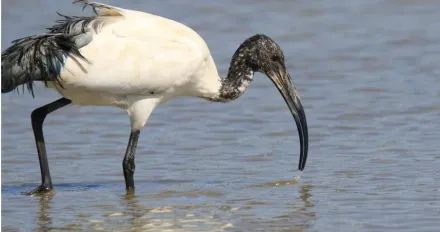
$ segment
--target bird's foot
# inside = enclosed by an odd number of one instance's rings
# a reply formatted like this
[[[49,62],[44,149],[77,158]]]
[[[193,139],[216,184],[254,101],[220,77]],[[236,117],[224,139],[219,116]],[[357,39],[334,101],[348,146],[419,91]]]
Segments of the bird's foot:
[[[33,190],[28,192],[24,192],[23,194],[26,195],[30,195],[45,194],[51,192],[53,189],[52,185],[40,185],[40,186]]]

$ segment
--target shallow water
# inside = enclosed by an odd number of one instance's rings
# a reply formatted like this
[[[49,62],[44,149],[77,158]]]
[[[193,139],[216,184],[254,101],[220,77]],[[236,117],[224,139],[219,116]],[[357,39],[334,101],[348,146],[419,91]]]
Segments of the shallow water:
[[[51,231],[70,230],[99,231],[430,231],[437,231],[440,227],[440,143],[440,84],[440,23],[439,19],[440,2],[424,0],[414,1],[406,0],[372,1],[368,0],[274,1],[187,1],[173,0],[154,2],[118,0],[111,3],[119,6],[147,11],[177,20],[196,29],[205,39],[211,49],[221,74],[225,75],[231,55],[244,39],[256,33],[264,33],[274,38],[284,50],[289,69],[301,94],[309,124],[310,148],[307,166],[299,183],[294,181],[298,159],[299,145],[295,124],[278,92],[267,78],[259,73],[245,95],[231,104],[218,104],[190,98],[177,99],[157,108],[141,134],[136,157],[136,196],[126,196],[121,164],[129,133],[129,119],[119,108],[67,106],[49,116],[44,127],[52,177],[57,191],[53,195],[28,197],[20,194],[37,186],[40,181],[39,167],[30,122],[30,113],[36,107],[57,99],[57,94],[39,87],[34,100],[29,94],[2,94],[2,231]],[[46,0],[34,1],[15,0],[2,2],[2,51],[15,38],[40,33],[56,19],[56,11],[66,14],[87,14],[67,1]]]

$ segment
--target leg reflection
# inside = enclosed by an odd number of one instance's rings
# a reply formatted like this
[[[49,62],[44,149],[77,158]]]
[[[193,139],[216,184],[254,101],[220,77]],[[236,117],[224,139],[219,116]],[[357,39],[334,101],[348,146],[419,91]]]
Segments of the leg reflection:
[[[53,192],[49,192],[51,193],[45,194],[40,196],[39,203],[39,211],[37,215],[37,223],[38,227],[37,231],[49,231],[52,224],[51,209],[51,205],[53,196],[54,196]]]

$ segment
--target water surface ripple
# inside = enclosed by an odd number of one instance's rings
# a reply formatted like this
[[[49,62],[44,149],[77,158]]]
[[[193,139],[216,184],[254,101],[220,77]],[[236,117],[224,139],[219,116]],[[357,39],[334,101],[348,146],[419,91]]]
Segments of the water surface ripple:
[[[237,1],[167,0],[161,1],[117,0],[110,4],[151,12],[182,22],[198,31],[209,45],[221,75],[225,75],[233,52],[244,39],[256,33],[264,33],[277,40],[285,52],[288,67],[301,94],[309,124],[310,143],[309,160],[301,181],[295,184],[299,145],[295,124],[280,95],[267,78],[259,73],[248,91],[240,99],[228,104],[217,104],[198,99],[183,98],[174,100],[157,108],[141,134],[137,152],[135,177],[137,192],[135,196],[125,197],[121,163],[129,134],[129,121],[125,112],[115,108],[70,106],[62,109],[48,117],[44,127],[51,171],[57,193],[43,197],[30,197],[19,194],[35,187],[40,181],[38,161],[30,121],[30,113],[36,107],[57,99],[58,94],[38,86],[35,100],[28,94],[2,94],[2,227],[3,231],[58,231],[62,230],[105,231],[420,231],[437,231],[440,227],[440,142],[440,90],[439,85],[440,65],[440,1],[383,0],[253,1],[249,0]],[[68,1],[46,0],[33,1],[16,0],[2,2],[2,51],[15,39],[27,35],[40,33],[58,18],[56,13],[86,15]]]

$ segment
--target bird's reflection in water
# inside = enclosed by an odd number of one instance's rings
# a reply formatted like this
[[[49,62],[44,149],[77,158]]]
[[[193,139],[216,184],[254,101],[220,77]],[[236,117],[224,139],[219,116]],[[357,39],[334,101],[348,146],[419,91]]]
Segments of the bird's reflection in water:
[[[304,202],[304,206],[308,208],[308,207],[312,207],[314,206],[312,202],[311,202],[309,198],[312,196],[310,192],[312,188],[312,185],[303,185],[300,190],[300,199]]]
[[[122,196],[120,202],[122,206],[123,204],[124,210],[124,214],[128,216],[129,217],[130,225],[131,228],[138,228],[142,227],[145,223],[142,223],[142,218],[145,218],[146,213],[151,210],[151,209],[145,206],[139,202],[139,197],[134,194],[127,194]]]
[[[316,214],[313,210],[314,205],[312,199],[311,200],[313,185],[302,185],[298,190],[299,196],[294,198],[290,198],[282,202],[283,206],[287,208],[283,213],[266,221],[262,222],[255,222],[258,226],[262,225],[268,228],[269,231],[274,230],[302,232],[303,231],[310,231],[310,227],[313,221],[316,220]]]
[[[314,205],[311,199],[312,196],[311,191],[313,187],[312,185],[303,185],[299,190],[300,195],[299,198],[302,202],[300,207],[297,202],[292,203],[291,206],[292,211],[291,211],[290,215],[285,215],[285,217],[294,220],[298,222],[289,227],[288,231],[309,231],[310,225],[316,218],[316,213],[311,210]]]
[[[69,230],[76,229],[89,231],[100,230],[104,231],[117,229],[123,231],[131,230],[135,231],[148,229],[154,231],[161,231],[166,229],[183,230],[185,226],[190,226],[193,228],[209,228],[214,230],[218,229],[227,228],[232,222],[234,227],[239,228],[267,228],[269,231],[273,229],[287,231],[309,231],[311,226],[316,219],[316,214],[313,210],[314,206],[312,190],[313,190],[313,185],[297,185],[297,197],[287,199],[280,203],[287,210],[267,220],[261,220],[261,218],[250,219],[250,223],[243,223],[232,220],[229,216],[225,215],[225,218],[217,218],[213,215],[204,214],[200,214],[199,209],[190,208],[192,209],[185,208],[180,205],[171,205],[158,207],[154,207],[149,196],[143,195],[124,195],[117,197],[116,205],[109,210],[99,211],[97,215],[93,213],[93,205],[84,206],[80,204],[72,208],[77,212],[75,222],[69,221],[67,225],[55,225],[58,221],[56,216],[61,216],[54,209],[54,194],[46,194],[38,197],[39,207],[36,217],[37,227],[35,231],[49,231],[57,228],[61,228]],[[267,205],[263,204],[261,205],[249,205],[249,208],[235,208],[228,213],[233,214],[245,214],[254,211],[266,210],[271,204]],[[285,193],[292,195],[291,189]],[[206,206],[212,210],[212,205]],[[223,209],[220,215],[223,215],[224,211]],[[246,201],[254,201],[250,199]]]
[[[38,226],[37,231],[49,231],[52,224],[51,209],[52,200],[54,195],[53,191],[52,193],[50,193],[39,196],[39,211],[37,215],[37,222]]]

